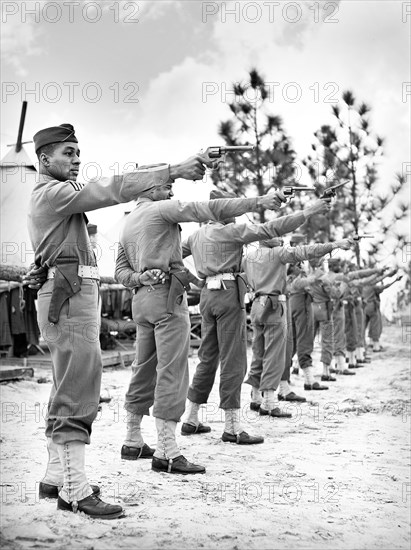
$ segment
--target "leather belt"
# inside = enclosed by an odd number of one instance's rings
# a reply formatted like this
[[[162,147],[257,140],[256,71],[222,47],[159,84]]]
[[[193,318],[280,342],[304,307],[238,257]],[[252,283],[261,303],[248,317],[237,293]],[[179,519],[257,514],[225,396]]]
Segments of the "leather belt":
[[[99,269],[95,266],[91,266],[79,265],[78,268],[78,275],[83,278],[87,278],[99,280],[100,278],[98,270]],[[47,275],[47,279],[51,279],[55,277],[56,266],[55,268],[54,266],[50,268],[49,267]]]
[[[271,295],[260,295],[255,298],[255,301],[259,302],[260,304],[264,306],[270,296]],[[278,301],[279,302],[286,302],[287,300],[287,296],[284,294],[281,294],[277,295],[273,295]]]

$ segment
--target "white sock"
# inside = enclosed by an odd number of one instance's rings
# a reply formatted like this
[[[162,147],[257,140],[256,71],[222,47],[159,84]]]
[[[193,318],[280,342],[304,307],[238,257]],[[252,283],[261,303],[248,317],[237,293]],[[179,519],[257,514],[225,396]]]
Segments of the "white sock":
[[[141,432],[141,424],[143,415],[137,414],[127,411],[127,429],[126,438],[123,444],[130,447],[140,448],[144,446],[144,441]]]
[[[329,370],[330,366],[329,364],[323,363],[322,362],[323,368],[323,375],[325,376],[329,376],[330,374]]]
[[[356,360],[362,362],[364,359],[363,352],[362,354],[362,349],[361,347],[357,347],[355,350],[355,354]]]
[[[314,368],[311,366],[302,369],[304,374],[306,384],[311,385],[314,383]]]
[[[373,350],[379,351],[380,347],[379,341],[372,341]]]
[[[194,426],[198,426],[200,423],[198,416],[198,413],[200,408],[200,404],[198,404],[189,400],[188,401],[188,402],[185,415],[184,416],[184,422]]]
[[[225,426],[224,431],[232,435],[237,435],[243,431],[240,424],[240,417],[241,409],[225,409]]]
[[[289,395],[287,394],[291,392],[288,382],[289,381],[284,380],[283,382],[281,379],[279,387],[279,393],[283,396]]]
[[[355,352],[351,351],[349,351],[348,354],[348,361],[349,365],[356,365],[356,363]]]
[[[256,403],[261,404],[263,399],[262,394],[258,388],[254,387],[252,387],[251,394],[251,398],[252,402]]]
[[[263,401],[261,407],[262,409],[270,411],[275,408],[279,407],[278,397],[276,391],[277,390],[264,390],[263,393]]]

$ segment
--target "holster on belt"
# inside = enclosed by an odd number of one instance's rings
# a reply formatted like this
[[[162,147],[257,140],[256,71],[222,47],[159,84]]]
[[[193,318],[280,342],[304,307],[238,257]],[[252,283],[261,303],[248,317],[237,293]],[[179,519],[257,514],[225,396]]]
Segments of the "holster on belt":
[[[245,273],[238,273],[236,276],[237,285],[238,291],[238,297],[241,309],[245,309],[245,295],[248,291],[248,281]]]
[[[171,315],[174,311],[175,306],[178,300],[183,297],[184,293],[191,288],[190,287],[187,271],[182,270],[170,274],[170,285],[168,297],[167,302],[167,313]]]
[[[261,317],[261,320],[264,321],[268,318],[271,311],[276,311],[280,304],[279,299],[278,300],[279,292],[278,294],[274,294],[266,295],[266,300],[264,306],[264,310]]]
[[[55,265],[55,269],[54,284],[48,314],[48,319],[50,323],[58,323],[61,309],[65,301],[81,290],[81,284],[82,280],[78,273],[79,260],[76,258],[62,257],[57,258]]]

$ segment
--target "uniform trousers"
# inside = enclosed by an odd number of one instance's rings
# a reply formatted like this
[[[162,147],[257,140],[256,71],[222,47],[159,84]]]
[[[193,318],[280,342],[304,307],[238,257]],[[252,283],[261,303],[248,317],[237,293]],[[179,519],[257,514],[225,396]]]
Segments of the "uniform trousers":
[[[288,333],[287,328],[287,309],[286,302],[279,302],[275,310],[263,305],[257,299],[253,303],[251,311],[251,318],[253,330],[252,350],[253,354],[250,371],[245,383],[257,388],[261,391],[268,390],[276,390],[283,375],[285,369],[287,338]]]
[[[361,347],[365,348],[365,327],[364,312],[361,297],[355,301],[354,306],[358,330],[358,336],[357,347]]]
[[[289,318],[286,358],[287,370],[291,367],[293,355],[297,354],[299,365],[302,369],[312,366],[312,358],[314,335],[312,303],[311,295],[304,293],[291,295],[288,302]]]
[[[149,408],[154,405],[153,416],[165,420],[172,420],[178,422],[184,411],[189,379],[188,370],[188,362],[190,331],[190,321],[186,293],[182,297],[181,302],[176,304],[172,314],[167,314],[167,301],[170,284],[168,282],[153,287],[145,286],[139,288],[132,301],[132,309],[133,319],[137,326],[136,349],[136,357],[132,367],[132,375],[125,401],[125,409],[130,412],[142,415],[149,415]]]
[[[349,302],[345,306],[345,324],[346,342],[347,352],[354,352],[357,347],[359,347],[360,338],[359,329],[357,321],[357,317],[354,304]]]
[[[46,436],[51,437],[54,443],[61,445],[71,441],[80,441],[89,444],[92,424],[97,414],[99,401],[102,371],[102,364],[99,338],[100,322],[99,281],[83,278],[80,291],[64,302],[58,323],[52,325],[48,320],[48,313],[54,283],[54,279],[47,280],[38,293],[38,322],[41,333],[51,353],[52,363],[53,385],[49,401],[46,422]]]
[[[344,304],[338,302],[334,304],[333,309],[332,315],[334,332],[334,355],[336,356],[340,355],[345,356],[346,345],[345,328],[345,313]]]
[[[380,310],[379,303],[375,301],[366,304],[364,311],[365,321],[365,325],[364,334],[368,326],[368,334],[369,338],[374,341],[378,341],[381,335],[382,331],[382,322]]]
[[[314,332],[315,336],[320,331],[321,339],[321,362],[327,365],[331,365],[333,353],[334,347],[334,327],[332,317],[326,320],[319,319],[319,310],[313,307],[314,325]]]
[[[210,290],[206,287],[202,289],[200,301],[200,311],[202,315],[202,322],[201,329],[202,339],[198,354],[200,360],[189,388],[188,395],[189,400],[199,404],[206,403],[212,389],[219,363],[220,363],[220,383],[219,392],[221,409],[239,409],[241,405],[241,387],[247,369],[246,322],[245,310],[241,308],[238,296],[237,281],[225,280],[226,289]]]

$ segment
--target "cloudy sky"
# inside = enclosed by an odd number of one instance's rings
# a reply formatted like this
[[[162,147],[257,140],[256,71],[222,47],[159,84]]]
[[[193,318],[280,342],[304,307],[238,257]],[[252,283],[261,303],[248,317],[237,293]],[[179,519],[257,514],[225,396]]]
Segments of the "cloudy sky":
[[[372,107],[371,120],[373,129],[386,139],[385,155],[380,166],[381,182],[392,182],[395,173],[405,170],[410,160],[409,124],[411,96],[409,46],[410,2],[349,0],[321,2],[170,1],[166,0],[128,2],[79,0],[71,2],[2,1],[2,54],[1,155],[7,152],[6,144],[15,143],[22,100],[29,101],[24,137],[27,142],[38,129],[64,122],[72,123],[81,142],[84,179],[125,169],[128,162],[178,162],[208,146],[221,143],[217,133],[218,122],[231,116],[228,105],[232,83],[244,80],[250,68],[256,67],[272,86],[271,111],[282,116],[300,159],[309,152],[313,133],[321,124],[329,123],[332,101],[338,101],[343,90],[352,89],[360,101],[367,101]],[[107,218],[95,212],[90,220],[110,228],[125,208],[121,207]],[[178,184],[177,191],[182,195],[206,199],[209,185],[196,184],[194,195]],[[34,147],[29,143],[25,149],[34,160]]]

